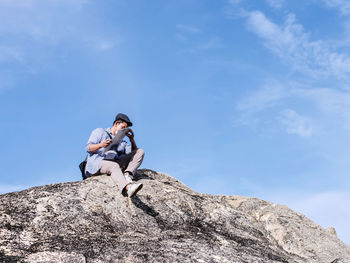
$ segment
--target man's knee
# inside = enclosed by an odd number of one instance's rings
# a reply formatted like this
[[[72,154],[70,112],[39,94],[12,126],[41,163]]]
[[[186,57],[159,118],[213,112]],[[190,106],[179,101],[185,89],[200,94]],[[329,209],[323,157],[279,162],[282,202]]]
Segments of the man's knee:
[[[120,165],[116,162],[112,161],[102,160],[100,164],[100,170],[101,172],[105,172],[109,173],[113,172],[114,169],[120,169]]]

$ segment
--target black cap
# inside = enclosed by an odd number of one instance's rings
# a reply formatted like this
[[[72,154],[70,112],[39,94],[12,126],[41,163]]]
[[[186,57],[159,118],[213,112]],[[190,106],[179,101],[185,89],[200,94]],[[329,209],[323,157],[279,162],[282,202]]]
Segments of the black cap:
[[[128,116],[122,113],[118,113],[115,119],[114,123],[119,120],[123,121],[127,123],[129,127],[132,126],[132,123],[128,117]]]

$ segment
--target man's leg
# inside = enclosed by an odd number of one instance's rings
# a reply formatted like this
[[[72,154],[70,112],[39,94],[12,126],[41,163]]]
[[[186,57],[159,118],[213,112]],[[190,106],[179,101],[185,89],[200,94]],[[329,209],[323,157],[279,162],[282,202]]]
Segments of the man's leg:
[[[120,165],[120,167],[125,171],[123,172],[128,172],[132,174],[133,175],[140,166],[142,163],[144,156],[145,153],[144,153],[143,149],[139,148],[135,150],[134,150],[129,154],[123,157],[122,159],[118,160],[118,162]]]
[[[114,182],[118,187],[120,191],[124,191],[123,190],[128,184],[128,183],[125,178],[119,164],[117,162],[105,160],[101,160],[99,167],[100,169],[100,173],[103,174],[109,174]]]

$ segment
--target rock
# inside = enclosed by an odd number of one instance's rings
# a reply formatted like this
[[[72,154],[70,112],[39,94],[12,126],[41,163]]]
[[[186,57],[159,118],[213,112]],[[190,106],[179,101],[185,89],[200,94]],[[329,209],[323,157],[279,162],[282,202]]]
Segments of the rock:
[[[328,227],[327,229],[326,227],[326,231],[327,231],[332,234],[336,236],[337,236],[337,234],[336,229],[332,227]]]
[[[131,199],[122,196],[112,182],[111,177],[104,175],[90,178],[84,181],[56,184],[31,188],[24,191],[0,195],[0,262],[86,262],[90,263],[121,262],[257,262],[265,263],[280,262],[308,262],[313,263],[350,262],[350,247],[339,240],[333,231],[325,230],[302,215],[284,206],[249,197],[200,194],[192,190],[177,180],[167,175],[146,169],[137,171],[136,180],[144,184],[143,189]]]

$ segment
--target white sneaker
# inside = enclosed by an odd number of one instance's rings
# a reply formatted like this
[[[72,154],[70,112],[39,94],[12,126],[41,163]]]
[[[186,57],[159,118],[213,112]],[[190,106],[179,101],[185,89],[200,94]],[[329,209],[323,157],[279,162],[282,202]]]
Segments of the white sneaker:
[[[136,194],[143,186],[141,183],[132,183],[128,185],[128,189],[127,192],[129,198],[130,196],[130,198]]]
[[[124,176],[126,180],[128,183],[132,183],[133,181],[129,173],[124,173]]]

